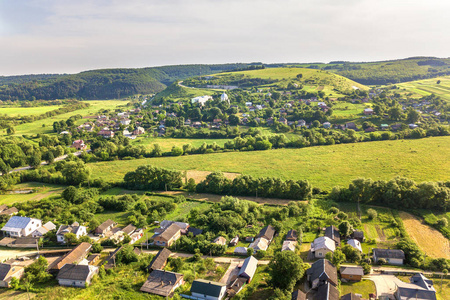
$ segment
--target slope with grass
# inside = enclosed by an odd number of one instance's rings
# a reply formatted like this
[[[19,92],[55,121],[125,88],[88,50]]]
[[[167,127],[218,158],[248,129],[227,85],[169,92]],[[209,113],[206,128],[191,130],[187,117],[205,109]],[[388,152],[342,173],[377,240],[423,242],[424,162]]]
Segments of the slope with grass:
[[[412,96],[417,98],[434,94],[441,97],[443,99],[450,102],[450,76],[442,76],[444,77],[439,77],[431,79],[420,80],[402,83],[397,85],[400,89],[400,91],[404,91],[406,93],[412,93]]]
[[[62,105],[43,106],[31,107],[26,107],[7,105],[3,105],[1,106],[0,107],[0,114],[5,114],[11,117],[26,116],[43,114],[50,111],[55,110],[62,107]]]
[[[272,176],[287,179],[308,179],[314,186],[327,190],[337,185],[346,186],[354,179],[361,177],[376,179],[388,180],[396,176],[405,176],[418,182],[427,181],[445,181],[450,179],[450,137],[434,137],[425,139],[370,142],[305,148],[301,149],[281,149],[264,151],[236,152],[186,156],[153,158],[124,161],[101,162],[89,164],[93,174],[93,178],[102,178],[107,181],[120,181],[126,173],[135,169],[139,166],[149,164],[161,167],[182,170],[220,171],[252,175],[257,177]]]

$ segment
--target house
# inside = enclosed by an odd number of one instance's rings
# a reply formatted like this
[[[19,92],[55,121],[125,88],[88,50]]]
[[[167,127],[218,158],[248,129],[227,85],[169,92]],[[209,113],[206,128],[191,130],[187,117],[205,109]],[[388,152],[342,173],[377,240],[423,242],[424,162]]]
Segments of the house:
[[[378,263],[379,259],[383,258],[384,259],[385,259],[388,264],[397,265],[403,265],[404,259],[405,259],[405,255],[403,251],[402,250],[388,249],[383,249],[375,248],[374,250],[373,248],[373,253],[374,263]]]
[[[288,122],[286,118],[282,117],[281,116],[278,120],[278,122],[283,123],[281,124],[287,125],[287,121]]]
[[[243,277],[247,279],[247,283],[250,283],[256,271],[258,261],[255,257],[251,256],[250,256],[244,260],[243,264],[238,273],[239,278],[240,277]]]
[[[364,276],[364,272],[362,267],[360,266],[349,266],[347,267],[341,266],[340,270],[341,278],[345,279],[349,281],[361,281],[362,277]]]
[[[358,295],[353,293],[349,293],[345,295],[344,295],[339,299],[341,300],[363,300],[360,295]]]
[[[387,124],[381,124],[380,127],[382,130],[385,130],[389,128],[389,125]]]
[[[176,223],[172,224],[168,227],[160,234],[156,236],[154,236],[154,245],[166,247],[170,247],[173,243],[181,237],[181,229]]]
[[[217,237],[213,242],[215,244],[222,245],[226,245],[227,242],[225,238],[221,236]]]
[[[358,240],[360,243],[364,242],[365,238],[364,236],[364,232],[362,231],[356,231],[356,230],[351,234],[351,238],[354,239]]]
[[[112,229],[117,223],[109,219],[108,219],[97,227],[94,231],[95,234],[98,235],[103,235],[103,236],[107,233],[112,230]]]
[[[235,275],[233,276],[232,276],[230,280],[226,291],[228,299],[229,298],[230,299],[240,292],[239,291],[247,284],[247,279],[243,277],[240,277]]]
[[[131,240],[129,244],[133,244],[137,242],[137,241],[143,237],[144,230],[141,228],[139,228],[135,230],[130,236]]]
[[[301,126],[306,126],[306,121],[304,120],[298,120],[297,124],[299,124],[296,126],[303,127]]]
[[[436,300],[436,291],[433,285],[433,282],[426,277],[422,273],[418,273],[410,278],[410,283],[406,283],[398,281],[396,281],[396,290],[394,294],[397,300],[408,300],[412,299],[417,300]]]
[[[83,288],[89,286],[92,279],[95,274],[98,274],[98,267],[91,265],[66,264],[65,264],[60,270],[56,278],[58,280],[58,284],[62,286],[78,287]]]
[[[331,123],[329,122],[324,122],[323,124],[323,128],[327,129],[331,128]]]
[[[184,282],[183,278],[183,274],[171,272],[160,270],[156,270],[151,272],[147,279],[139,291],[157,295],[164,297],[171,297],[176,289],[181,286]]]
[[[1,230],[3,231],[6,236],[15,237],[19,237],[31,235],[36,229],[42,226],[42,221],[34,218],[16,216],[12,216],[9,220]]]
[[[117,241],[122,241],[125,235],[131,236],[137,229],[134,225],[130,224],[125,227],[121,229],[116,231],[111,238]]]
[[[6,237],[0,241],[0,246],[4,246],[18,248],[38,248],[39,238],[36,238],[29,236],[26,237],[24,236],[16,238],[12,238]]]
[[[255,241],[250,244],[249,247],[250,248],[254,249],[255,253],[256,252],[261,250],[266,251],[269,245],[269,241],[266,238],[262,237],[258,237]]]
[[[291,296],[291,300],[306,300],[306,295],[303,291],[299,290],[294,290],[296,291],[293,291]]]
[[[324,283],[329,283],[334,286],[338,286],[338,280],[336,267],[332,263],[326,259],[320,259],[311,265],[311,267],[306,271],[307,279],[312,289],[315,289],[320,286],[326,284]]]
[[[79,139],[80,140],[76,140],[73,142],[71,147],[76,149],[77,150],[85,150],[87,147],[84,142],[83,140]]]
[[[20,279],[23,276],[24,272],[24,267],[16,265],[4,263],[0,263],[0,287],[4,287],[6,288],[10,287],[10,281],[14,278]]]
[[[104,138],[113,138],[114,136],[114,132],[110,130],[107,130],[103,129],[98,132],[98,135],[103,137]]]
[[[290,251],[295,252],[295,249],[297,245],[297,241],[285,240],[282,245],[282,247],[281,251]]]
[[[250,243],[254,241],[255,240],[254,237],[250,236],[248,236],[245,238],[245,242],[250,242]]]
[[[356,124],[353,122],[349,122],[345,124],[345,128],[348,129],[357,130]]]
[[[273,226],[269,225],[261,229],[261,230],[257,236],[257,238],[265,238],[269,243],[272,242],[273,238],[275,234],[275,230]]]
[[[289,230],[286,236],[285,240],[288,241],[297,241],[298,237],[298,234],[296,230],[290,229],[292,230]]]
[[[56,229],[56,225],[49,221],[37,229],[32,233],[32,237],[41,237],[45,235],[48,232]]]
[[[4,205],[0,205],[0,213],[5,210],[8,209],[8,206]]]
[[[314,297],[314,300],[339,300],[339,290],[333,285],[329,283],[325,283],[324,285],[319,286],[317,292]]]
[[[372,108],[368,108],[364,109],[363,113],[365,114],[363,115],[373,115],[374,111]]]
[[[198,299],[217,300],[221,300],[225,296],[226,288],[226,284],[201,279],[193,280],[192,286],[190,291],[192,296]]]
[[[202,106],[209,100],[213,100],[212,96],[206,95],[202,96],[199,96],[191,99],[191,103],[194,104],[194,103],[198,103]]]
[[[347,241],[347,244],[351,246],[355,249],[362,253],[363,252],[362,249],[361,244],[358,240],[354,239],[351,239]]]
[[[167,262],[168,257],[170,256],[172,252],[168,249],[166,248],[162,248],[153,259],[150,264],[147,268],[149,271],[150,272],[156,270],[162,270],[166,264]]]
[[[100,256],[99,252],[98,254],[94,254],[88,255],[90,256],[86,258],[88,259],[86,259],[89,265],[94,265],[98,260],[99,262]]]
[[[316,238],[311,245],[311,253],[313,253],[316,258],[324,258],[327,252],[334,252],[336,248],[336,245],[334,241],[327,237],[323,236],[322,237]]]
[[[123,125],[128,126],[126,125],[130,125],[131,121],[131,120],[127,118],[124,118],[120,120],[120,124]]]
[[[0,212],[0,215],[5,215],[12,216],[17,214],[18,213],[18,209],[16,207],[12,207],[8,209],[6,209]]]
[[[184,222],[180,222],[165,220],[163,220],[160,224],[160,228],[165,229],[169,227],[170,225],[175,224],[179,226],[183,231],[187,231],[188,227],[189,229],[189,224]]]
[[[145,129],[142,127],[138,127],[133,131],[133,135],[140,135],[145,134]]]
[[[239,240],[239,236],[235,236],[230,242],[229,245],[232,246],[236,246],[238,244]]]
[[[87,235],[87,228],[84,226],[80,226],[78,222],[75,222],[71,225],[60,225],[60,226],[56,234],[57,240],[57,242],[61,243],[65,243],[64,237],[66,233],[71,233],[75,234],[78,239],[82,236]]]
[[[236,247],[234,251],[234,254],[237,255],[247,255],[247,249],[249,248],[245,247]]]
[[[64,265],[69,264],[77,264],[87,257],[87,255],[91,249],[92,245],[86,242],[83,242],[77,246],[64,256],[58,259],[51,264],[48,269],[50,273],[55,273],[59,271]]]
[[[189,228],[187,230],[187,234],[192,233],[192,234],[194,237],[199,235],[203,233],[203,230],[198,228],[190,227],[189,225]],[[183,234],[183,231],[182,232]]]
[[[334,225],[326,227],[324,236],[329,238],[335,242],[336,246],[339,246],[340,242],[340,235],[339,231]]]

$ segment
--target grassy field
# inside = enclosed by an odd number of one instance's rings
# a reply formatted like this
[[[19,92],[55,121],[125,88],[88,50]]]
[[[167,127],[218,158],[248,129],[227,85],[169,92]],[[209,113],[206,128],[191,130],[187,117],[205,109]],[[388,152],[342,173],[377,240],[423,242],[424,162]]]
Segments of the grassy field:
[[[362,177],[387,180],[397,176],[405,176],[419,182],[426,181],[442,181],[449,180],[450,158],[450,137],[434,137],[417,140],[403,140],[370,142],[305,148],[301,149],[282,149],[263,151],[223,153],[174,157],[166,157],[106,162],[100,162],[89,164],[94,178],[103,178],[108,181],[122,180],[124,175],[142,165],[150,165],[179,170],[221,171],[233,173],[247,174],[260,177],[273,176],[288,179],[307,179],[315,186],[328,190],[337,185],[346,186],[354,179]]]
[[[430,79],[420,80],[396,84],[400,89],[404,89],[407,93],[411,92],[417,97],[427,96],[433,94],[440,96],[444,100],[450,101],[450,76],[446,76],[442,77],[434,78]],[[438,80],[440,80],[440,84],[436,84]]]
[[[6,106],[0,106],[0,113],[15,117],[19,116],[40,115],[49,111],[55,110],[63,106],[61,105],[44,106],[32,107],[28,107],[14,106],[8,105]]]
[[[346,294],[351,293],[361,294],[363,298],[368,299],[369,299],[369,294],[375,294],[376,290],[374,282],[370,280],[363,280],[359,282],[350,283],[346,283],[342,282],[340,286],[340,295],[342,296]]]
[[[175,138],[167,138],[157,137],[159,138],[150,137],[142,138],[144,137],[139,137],[132,141],[132,144],[137,146],[141,145],[147,148],[151,149],[155,143],[159,144],[163,151],[171,151],[172,147],[175,146],[181,147],[186,144],[190,144],[196,148],[200,146],[204,143],[211,144],[215,143],[223,148],[224,144],[230,139],[197,139]]]
[[[368,87],[341,76],[326,71],[294,67],[290,68],[269,68],[258,70],[245,71],[216,74],[217,77],[223,77],[241,74],[254,78],[269,79],[280,80],[276,85],[286,85],[289,81],[296,80],[301,82],[304,91],[313,92],[323,91],[326,95],[337,96],[342,96],[341,92],[351,90],[355,87],[364,90],[368,89]],[[300,73],[304,76],[299,80],[295,77]]]
[[[400,212],[400,216],[408,233],[412,239],[416,242],[420,249],[425,252],[429,256],[435,258],[442,258],[450,259],[450,245],[449,240],[444,237],[440,232],[433,228],[429,226],[422,223],[422,220],[412,215],[405,212]]]
[[[18,191],[19,190],[33,190],[36,192],[25,194],[0,194],[0,204],[10,205],[14,203],[20,202],[35,201],[43,199],[51,195],[63,193],[62,192],[65,188],[65,186],[51,184],[35,183],[31,182],[29,183],[19,184],[15,186],[14,190]]]
[[[85,101],[90,104],[89,108],[78,110],[44,119],[38,120],[34,122],[21,124],[15,127],[16,135],[48,134],[53,133],[53,128],[52,126],[55,121],[66,120],[71,116],[79,114],[83,116],[92,115],[96,114],[99,110],[104,109],[114,109],[120,105],[124,105],[128,102],[121,100],[97,100],[93,101]],[[78,120],[76,124],[80,124],[87,121],[84,119],[80,119],[82,120]],[[6,130],[2,130],[4,131],[0,131],[0,135],[6,135]]]

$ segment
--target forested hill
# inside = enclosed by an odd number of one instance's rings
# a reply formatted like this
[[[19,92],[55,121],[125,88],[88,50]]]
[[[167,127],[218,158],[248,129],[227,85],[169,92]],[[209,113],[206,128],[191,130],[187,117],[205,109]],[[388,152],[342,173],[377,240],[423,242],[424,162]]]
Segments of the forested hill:
[[[405,59],[387,61],[358,63],[348,62],[331,62],[327,64],[299,64],[303,67],[321,69],[330,71],[365,85],[384,85],[437,77],[445,75],[450,75],[450,58],[420,57],[414,57]]]
[[[0,100],[31,100],[38,99],[49,100],[69,98],[88,99],[108,99],[124,97],[136,94],[149,94],[161,91],[174,80],[232,70],[246,68],[252,64],[218,64],[216,65],[187,65],[169,66],[135,69],[108,69],[88,71],[70,75],[31,75],[0,77]]]

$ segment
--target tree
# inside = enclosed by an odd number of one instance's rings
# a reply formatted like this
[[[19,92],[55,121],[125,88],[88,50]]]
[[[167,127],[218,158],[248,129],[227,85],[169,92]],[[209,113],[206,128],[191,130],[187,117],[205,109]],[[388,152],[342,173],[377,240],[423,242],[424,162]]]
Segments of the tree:
[[[367,210],[367,213],[370,220],[373,220],[377,218],[377,211],[374,209],[371,208]]]
[[[183,150],[182,148],[177,146],[173,146],[171,152],[172,156],[179,156],[183,155]]]
[[[269,270],[270,278],[268,284],[274,288],[279,288],[285,290],[292,291],[295,285],[303,276],[305,272],[304,264],[302,260],[299,256],[294,253],[290,251],[277,252],[274,257],[269,264]]]
[[[32,282],[38,282],[40,283],[48,281],[52,276],[48,273],[47,274],[48,263],[46,259],[42,256],[40,256],[37,260],[30,265],[26,267],[25,268],[25,276]]]
[[[342,236],[346,237],[350,236],[353,231],[353,228],[351,224],[347,221],[344,221],[340,223],[338,229],[339,227],[339,231]]]
[[[437,82],[435,83],[440,84],[441,82],[441,80],[437,80]]]
[[[66,200],[72,203],[74,203],[74,201],[78,191],[76,190],[78,189],[73,186],[70,186],[64,190],[62,194],[62,197]]]
[[[252,256],[254,252],[254,249],[252,248],[247,248],[247,256]]]
[[[448,226],[448,220],[444,217],[440,219],[439,219],[436,224],[439,227],[444,228]]]
[[[83,161],[69,161],[64,164],[64,165],[61,171],[62,174],[66,180],[67,183],[78,184],[88,180],[90,175],[90,171]]]
[[[346,261],[346,257],[345,255],[340,248],[337,248],[334,252],[332,256],[332,260],[331,260],[334,265],[335,265],[338,269],[341,263]]]
[[[64,240],[67,245],[73,245],[78,243],[78,240],[75,234],[73,233],[66,233],[64,236]]]
[[[186,186],[186,189],[190,192],[195,192],[196,186],[195,180],[193,178],[189,178],[188,182]]]
[[[230,115],[228,120],[229,120],[230,125],[238,125],[240,121],[239,117],[233,114],[234,115]]]
[[[28,159],[28,163],[31,167],[36,168],[38,168],[40,166],[41,162],[41,157],[39,153],[33,153]]]
[[[8,126],[7,129],[7,133],[8,135],[12,135],[15,134],[15,128],[12,126]]]
[[[421,115],[420,114],[417,110],[411,108],[411,109],[408,110],[407,116],[407,120],[408,122],[413,124],[419,121]]]
[[[93,245],[92,243],[92,247],[91,251],[94,253],[101,253],[103,249],[103,248],[100,243],[94,243]]]
[[[116,263],[119,264],[123,263],[124,264],[128,264],[132,262],[136,262],[138,261],[138,257],[136,253],[134,251],[133,246],[129,245],[125,245],[116,255]]]

